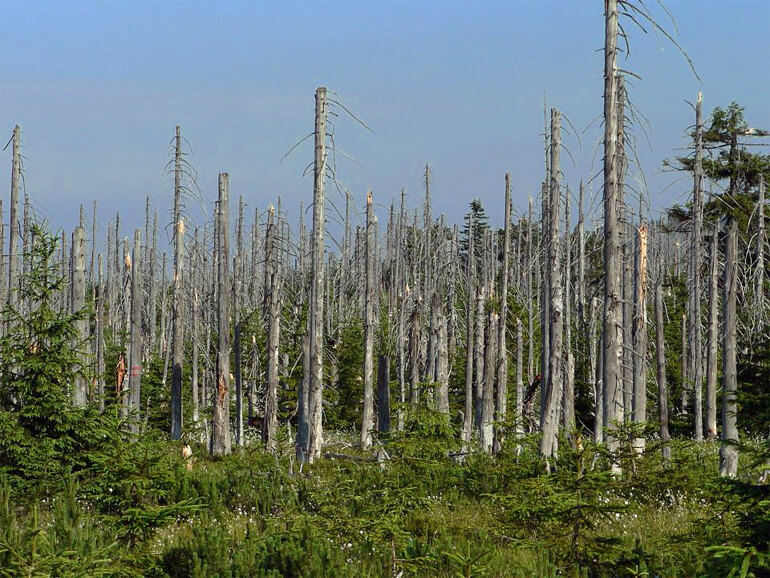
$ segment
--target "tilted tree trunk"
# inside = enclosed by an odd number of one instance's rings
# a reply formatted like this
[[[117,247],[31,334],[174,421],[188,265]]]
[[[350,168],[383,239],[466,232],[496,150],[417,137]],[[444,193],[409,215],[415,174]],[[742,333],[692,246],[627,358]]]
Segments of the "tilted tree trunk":
[[[728,233],[725,254],[723,312],[723,350],[722,365],[723,369],[722,440],[719,468],[720,475],[724,477],[733,477],[737,476],[739,455],[738,446],[739,436],[737,426],[737,406],[736,337],[737,315],[736,303],[737,295],[737,264],[736,260],[737,222],[730,216],[727,227]]]
[[[129,371],[130,427],[132,432],[136,434],[139,430],[141,402],[142,354],[142,307],[143,297],[141,273],[141,229],[136,229],[134,233],[134,243],[132,257],[130,262],[131,272],[130,340],[128,362]]]
[[[494,444],[493,451],[498,452],[502,449],[503,437],[503,424],[507,417],[507,389],[508,367],[506,336],[508,311],[508,286],[511,225],[511,178],[510,173],[505,173],[505,194],[503,252],[503,259],[501,275],[500,310],[500,317],[498,331],[497,391],[495,420],[498,425],[495,427]]]
[[[85,248],[85,229],[79,226],[73,231],[72,239],[71,310],[72,315],[78,313],[85,307],[86,293]],[[85,407],[88,402],[88,385],[85,377],[86,361],[83,354],[79,354],[80,365],[74,383],[73,402],[75,407]],[[81,351],[88,336],[88,318],[82,318],[75,323],[75,336],[73,344],[77,350]]]
[[[707,338],[706,394],[706,434],[709,439],[715,439],[717,435],[717,384],[718,366],[717,361],[718,339],[718,233],[717,226],[713,226],[710,250],[709,281],[709,318]]]
[[[326,137],[327,106],[326,87],[319,87],[316,92],[314,180],[313,223],[311,255],[311,285],[309,315],[310,349],[310,373],[308,407],[308,448],[307,459],[311,462],[320,457],[323,440],[322,411],[323,386],[324,314],[324,258],[325,244],[324,239],[325,217]]]
[[[620,295],[619,259],[620,255],[620,228],[618,216],[619,192],[616,167],[617,143],[618,104],[616,76],[617,72],[617,53],[618,15],[617,0],[605,0],[604,91],[604,156],[603,163],[604,185],[603,195],[604,213],[604,297],[602,362],[603,366],[604,427],[611,427],[622,419],[622,393],[620,386],[621,316],[622,306]],[[613,452],[617,450],[617,440],[612,436],[607,436],[608,448]]]
[[[223,456],[231,453],[230,417],[230,355],[231,351],[230,336],[230,297],[231,293],[229,267],[229,174],[220,172],[219,184],[216,263],[217,267],[217,325],[218,341],[216,355],[216,384],[213,402],[211,453],[215,456]]]
[[[174,165],[175,169],[174,202],[174,263],[173,286],[172,321],[172,340],[173,356],[171,394],[171,439],[181,439],[182,429],[182,390],[183,368],[183,345],[182,288],[184,226],[181,213],[182,174],[181,157],[181,139],[180,126],[175,127],[175,154]]]
[[[555,109],[551,109],[551,173],[548,230],[550,238],[548,245],[549,279],[550,342],[547,379],[544,383],[545,410],[541,420],[543,436],[541,441],[540,452],[546,458],[555,457],[558,450],[558,440],[557,436],[559,423],[558,405],[562,396],[563,378],[563,329],[564,321],[563,314],[564,308],[562,286],[561,259],[561,245],[559,237],[559,225],[561,198],[559,182],[560,178],[560,152],[561,142],[560,113]]]
[[[371,191],[367,194],[366,209],[365,254],[364,319],[364,365],[363,370],[364,392],[361,435],[360,439],[362,450],[370,450],[372,443],[372,434],[374,427],[374,310],[373,304],[375,288],[374,283],[374,249],[372,235],[373,224],[374,226],[372,195]]]

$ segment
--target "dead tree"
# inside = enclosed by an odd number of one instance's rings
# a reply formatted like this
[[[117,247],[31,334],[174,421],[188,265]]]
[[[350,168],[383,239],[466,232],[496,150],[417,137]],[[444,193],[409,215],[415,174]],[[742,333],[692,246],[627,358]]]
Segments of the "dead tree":
[[[322,411],[323,385],[324,315],[324,255],[325,247],[324,238],[325,216],[326,143],[327,93],[325,87],[319,87],[316,92],[314,177],[313,224],[311,254],[311,284],[309,313],[310,361],[310,372],[308,406],[308,438],[307,459],[311,462],[320,457],[323,440]]]
[[[670,438],[668,423],[668,403],[665,348],[664,325],[663,298],[662,284],[663,280],[662,269],[659,258],[658,272],[655,282],[655,294],[654,301],[656,332],[656,350],[658,393],[659,431],[661,441],[662,457],[665,465],[669,465],[671,457]]]
[[[647,226],[642,223],[637,232],[637,242],[635,268],[634,313],[635,313],[633,338],[634,343],[633,356],[633,396],[632,421],[636,424],[644,424],[647,420],[646,360],[647,354],[647,332],[646,293],[647,251]],[[645,440],[644,436],[639,436],[634,443],[635,449],[640,452],[644,450]]]
[[[470,441],[473,424],[474,392],[473,370],[474,360],[474,324],[475,278],[474,237],[473,233],[474,227],[474,220],[472,213],[468,215],[468,244],[468,250],[466,266],[466,352],[465,391],[465,408],[462,432],[461,436],[463,443],[467,445]]]
[[[141,393],[142,363],[142,300],[143,296],[141,274],[141,229],[136,229],[134,233],[134,243],[132,257],[126,264],[131,273],[130,337],[128,361],[129,371],[129,409],[130,429],[135,434],[139,432]]]
[[[722,444],[720,450],[720,460],[719,467],[720,475],[724,477],[733,477],[737,476],[739,452],[738,447],[739,436],[737,426],[737,374],[736,369],[737,287],[737,266],[736,255],[737,233],[737,222],[729,216],[727,227],[727,235],[723,284],[724,288],[723,307],[723,345],[722,370],[723,374],[722,435]]]
[[[710,249],[709,282],[709,318],[707,336],[706,396],[706,428],[708,439],[715,439],[717,435],[717,383],[718,365],[717,360],[718,338],[718,230],[715,225],[712,230],[712,235]]]
[[[86,294],[85,247],[85,228],[78,226],[72,234],[71,291],[71,314],[81,314],[85,306]],[[85,407],[88,402],[88,386],[84,374],[86,363],[85,357],[81,353],[79,367],[74,382],[74,391],[73,402],[75,407]],[[73,344],[79,352],[88,336],[88,321],[86,317],[82,317],[75,322],[75,336]]]
[[[541,424],[543,435],[540,447],[541,454],[546,458],[555,456],[558,449],[557,437],[559,421],[558,411],[559,401],[562,397],[563,361],[563,338],[564,312],[561,265],[561,245],[559,237],[559,223],[561,200],[559,181],[561,176],[560,171],[560,152],[561,142],[560,113],[555,109],[551,109],[551,143],[550,150],[551,164],[550,200],[548,206],[548,233],[550,238],[548,243],[549,281],[549,306],[550,342],[548,362],[548,373],[543,389],[545,400]]]
[[[211,446],[211,455],[220,456],[231,453],[230,418],[229,412],[230,352],[231,348],[229,323],[230,313],[229,237],[229,174],[220,172],[219,179],[218,215],[216,252],[217,280],[217,324],[218,342],[216,354],[216,385],[213,403]]]
[[[364,393],[361,434],[360,439],[362,450],[370,450],[372,443],[372,434],[374,427],[374,306],[374,244],[372,236],[372,231],[374,224],[372,194],[369,190],[366,202],[365,258],[364,309],[364,362],[363,371]]]
[[[620,196],[619,185],[617,181],[618,123],[617,64],[618,14],[617,0],[605,0],[604,89],[604,147],[603,170],[604,179],[603,192],[604,218],[604,297],[602,362],[603,366],[604,422],[605,427],[612,427],[622,419],[622,393],[620,389],[620,368],[622,308],[620,289],[620,226],[618,213]],[[612,436],[608,436],[607,440],[610,451],[617,451],[617,440]]]
[[[274,209],[271,204],[268,210],[268,217],[266,230],[265,269],[265,296],[264,313],[266,321],[268,337],[267,350],[267,381],[265,407],[263,426],[263,440],[269,452],[273,452],[277,449],[276,438],[278,423],[278,403],[277,399],[279,380],[279,345],[280,323],[279,268],[280,260],[277,255],[276,240],[276,225],[274,221]]]
[[[173,216],[174,258],[172,316],[172,340],[173,356],[171,394],[171,439],[181,439],[182,429],[182,390],[183,368],[183,330],[182,307],[182,278],[184,226],[181,213],[182,175],[182,160],[180,127],[176,126],[175,130],[174,187],[174,212]]]
[[[20,137],[20,126],[16,125],[13,131],[11,185],[11,191],[9,223],[8,292],[8,304],[11,309],[17,309],[19,293],[18,288],[19,232],[18,213],[19,191],[21,176]]]
[[[691,267],[693,278],[693,283],[690,295],[690,348],[693,371],[695,441],[699,442],[703,440],[703,417],[702,358],[701,315],[700,311],[701,293],[701,259],[702,242],[701,238],[702,220],[702,190],[703,168],[702,162],[703,150],[702,94],[699,92],[695,110],[696,114],[695,150],[693,198],[693,229],[691,253]]]
[[[505,192],[503,254],[503,259],[501,275],[500,314],[497,343],[498,347],[496,415],[495,420],[497,424],[494,437],[494,452],[501,451],[503,439],[503,424],[507,417],[507,390],[508,364],[506,339],[508,310],[508,282],[509,270],[511,202],[511,180],[510,173],[505,173]]]

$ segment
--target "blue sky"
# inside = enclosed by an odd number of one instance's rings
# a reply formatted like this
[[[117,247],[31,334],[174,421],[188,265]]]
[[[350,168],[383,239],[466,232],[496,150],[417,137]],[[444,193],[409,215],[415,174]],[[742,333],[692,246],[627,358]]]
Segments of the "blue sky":
[[[57,227],[74,227],[80,205],[97,200],[102,227],[120,210],[126,233],[143,223],[144,197],[149,194],[165,222],[171,205],[173,179],[164,172],[174,126],[179,123],[192,148],[189,160],[197,170],[207,207],[216,194],[217,172],[230,172],[232,197],[243,194],[249,207],[263,209],[280,194],[293,222],[301,199],[307,205],[312,197],[312,178],[301,174],[312,158],[312,141],[307,141],[281,162],[282,155],[312,130],[315,87],[325,85],[376,132],[370,134],[342,113],[336,121],[336,145],[363,166],[338,156],[338,177],[362,208],[367,188],[373,189],[376,202],[387,206],[405,186],[411,208],[421,201],[421,174],[426,161],[433,167],[433,210],[458,223],[473,197],[481,198],[493,223],[501,223],[504,172],[512,172],[515,210],[526,211],[527,194],[537,194],[542,174],[543,93],[575,126],[563,139],[574,161],[562,154],[566,181],[573,190],[599,170],[601,126],[593,121],[602,111],[603,2],[599,0],[332,2],[0,0],[0,134],[5,142],[16,123],[22,125],[26,188],[38,213]],[[690,184],[661,171],[662,160],[676,155],[695,116],[688,104],[703,90],[705,112],[734,100],[745,106],[750,123],[770,129],[770,3],[763,0],[669,0],[665,5],[677,21],[678,36],[663,10],[653,0],[646,4],[693,59],[701,85],[671,42],[626,22],[632,53],[622,66],[643,77],[631,80],[631,100],[650,125],[636,130],[638,151],[646,179],[645,197],[653,210],[686,198]],[[11,148],[0,156],[0,185],[7,212]],[[191,217],[200,223],[205,218],[191,201]]]

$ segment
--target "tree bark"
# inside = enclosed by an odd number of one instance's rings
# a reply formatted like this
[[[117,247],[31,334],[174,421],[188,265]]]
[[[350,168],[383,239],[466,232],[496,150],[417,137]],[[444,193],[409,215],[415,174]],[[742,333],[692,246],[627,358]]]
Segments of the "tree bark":
[[[8,305],[13,309],[18,309],[18,263],[19,257],[18,253],[19,233],[18,213],[19,191],[21,175],[20,152],[20,126],[16,125],[13,131],[11,185],[11,191],[9,223],[9,247],[8,282]]]
[[[171,440],[181,439],[182,429],[182,390],[183,368],[183,345],[182,286],[184,227],[181,212],[182,175],[181,156],[181,139],[180,126],[175,127],[175,154],[174,165],[175,169],[174,204],[174,263],[173,286],[172,321],[173,326],[172,335],[172,352],[173,356],[172,369],[171,398]]]
[[[647,332],[646,293],[647,253],[647,226],[642,223],[637,232],[637,244],[635,268],[635,291],[634,308],[635,312],[634,335],[633,412],[632,417],[633,423],[641,425],[647,421],[646,361],[647,353]],[[645,442],[644,436],[638,436],[634,443],[635,450],[640,453],[644,450]]]
[[[506,340],[508,309],[508,282],[511,227],[510,223],[511,217],[511,178],[510,173],[505,173],[505,180],[504,216],[503,259],[501,277],[500,306],[500,317],[498,329],[497,393],[496,406],[496,423],[493,450],[498,453],[502,448],[504,423],[507,417],[507,387],[508,369],[507,346]]]
[[[729,217],[727,228],[728,232],[725,256],[724,280],[723,325],[723,369],[722,444],[720,450],[719,472],[722,477],[733,477],[737,476],[739,455],[738,446],[739,436],[737,426],[737,407],[736,338],[737,312],[736,306],[737,290],[737,264],[736,260],[737,224],[733,218]]]
[[[217,239],[217,326],[218,340],[216,356],[216,384],[213,404],[211,452],[215,456],[223,456],[231,453],[230,417],[230,354],[231,350],[230,337],[230,297],[231,293],[229,267],[229,174],[219,173],[219,189]]]
[[[659,272],[655,287],[655,309],[656,331],[656,352],[658,387],[659,432],[660,436],[663,462],[667,467],[670,462],[671,456],[670,437],[668,423],[668,404],[665,347],[663,305],[662,282],[662,272]]]
[[[141,229],[135,229],[134,236],[133,257],[130,263],[131,269],[131,295],[130,324],[129,371],[130,413],[130,430],[135,434],[139,432],[141,395],[142,361],[142,306],[141,253]]]
[[[694,409],[694,424],[695,442],[703,441],[703,409],[702,358],[701,315],[700,311],[701,295],[701,254],[702,246],[701,235],[702,223],[703,133],[702,108],[702,96],[699,91],[696,107],[695,160],[694,169],[693,206],[693,233],[691,253],[693,280],[691,295],[691,317],[690,347],[693,369]]]
[[[322,411],[323,385],[324,315],[324,288],[325,244],[324,239],[325,215],[326,137],[327,105],[326,87],[319,87],[316,92],[314,180],[313,218],[311,272],[312,276],[310,298],[309,318],[310,346],[310,373],[308,407],[308,450],[307,459],[311,462],[320,457],[323,440]]]
[[[718,368],[717,364],[718,336],[718,232],[716,225],[712,232],[710,252],[709,295],[709,319],[707,341],[706,399],[706,427],[708,439],[715,439],[717,435],[717,380]]]
[[[372,195],[371,191],[367,194],[366,215],[365,250],[364,323],[364,365],[363,370],[364,392],[361,433],[360,440],[362,449],[366,451],[370,449],[372,444],[372,434],[374,427],[374,342],[374,311],[373,307],[374,295],[374,251],[372,235],[372,229],[374,225]]]

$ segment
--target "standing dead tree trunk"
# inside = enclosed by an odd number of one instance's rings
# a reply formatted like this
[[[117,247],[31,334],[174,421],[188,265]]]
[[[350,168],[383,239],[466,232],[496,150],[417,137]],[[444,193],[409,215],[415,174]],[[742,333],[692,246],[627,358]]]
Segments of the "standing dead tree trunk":
[[[20,126],[16,125],[13,132],[11,186],[11,191],[9,223],[9,253],[8,276],[8,304],[11,309],[18,309],[18,263],[19,257],[18,253],[19,237],[18,208],[21,173],[20,140]]]
[[[708,439],[715,439],[717,435],[717,382],[718,366],[717,361],[718,337],[718,230],[715,225],[712,230],[712,236],[710,248],[709,283],[709,317],[707,339],[706,393],[706,428]]]
[[[141,254],[141,229],[136,229],[134,233],[134,242],[132,258],[126,265],[131,268],[131,296],[130,321],[129,368],[129,397],[130,429],[135,434],[139,432],[141,393],[142,361],[142,305]]]
[[[175,132],[175,148],[174,171],[175,176],[174,195],[174,262],[172,316],[172,354],[173,358],[171,392],[171,439],[181,439],[182,429],[182,390],[183,368],[183,338],[182,299],[182,278],[184,225],[181,214],[182,172],[181,134],[180,127],[176,125]]]
[[[633,387],[633,397],[632,420],[634,424],[644,424],[647,419],[646,363],[647,349],[647,338],[646,289],[647,254],[647,226],[642,223],[637,232],[637,240],[634,302],[635,320],[634,326]],[[645,439],[642,435],[634,440],[635,450],[641,453],[645,445]]]
[[[97,259],[98,274],[97,283],[98,289],[96,292],[96,333],[95,337],[96,341],[96,372],[97,396],[99,411],[104,413],[105,405],[105,393],[104,388],[105,378],[104,323],[104,292],[102,260],[102,254],[99,253]]]
[[[668,405],[664,327],[663,296],[662,286],[663,280],[663,269],[658,258],[658,271],[655,282],[655,294],[654,301],[656,332],[656,350],[658,393],[659,427],[659,432],[662,446],[662,457],[665,465],[669,465],[671,457],[670,438],[668,423]]]
[[[263,440],[268,451],[273,452],[277,449],[277,444],[276,436],[278,424],[278,402],[277,398],[279,381],[279,373],[278,369],[279,361],[280,316],[279,274],[280,260],[276,252],[276,225],[274,221],[274,210],[271,204],[268,211],[265,258],[265,304],[264,308],[267,325],[268,340],[267,347],[267,382],[263,434]]]
[[[505,193],[503,253],[503,259],[501,275],[500,310],[500,317],[498,329],[497,391],[496,408],[496,422],[493,451],[498,452],[502,449],[503,437],[503,425],[507,416],[507,388],[508,368],[507,347],[506,340],[508,309],[508,286],[511,225],[510,227],[511,211],[511,178],[510,173],[505,173]]]
[[[474,356],[473,352],[474,332],[474,317],[475,287],[474,228],[474,222],[473,215],[469,213],[468,218],[469,223],[468,228],[468,250],[466,268],[466,353],[465,392],[465,406],[462,433],[461,435],[463,443],[467,445],[470,441],[473,424],[474,402],[474,385],[473,376]]]
[[[739,452],[737,444],[739,440],[737,425],[737,406],[736,337],[737,315],[736,303],[737,297],[737,264],[736,259],[737,223],[731,216],[728,220],[723,284],[724,288],[723,317],[723,355],[722,364],[723,368],[722,443],[720,450],[720,460],[719,467],[720,475],[724,477],[733,477],[737,476]]]
[[[557,437],[559,421],[558,408],[562,395],[563,357],[563,303],[561,261],[561,245],[559,237],[559,223],[561,200],[559,181],[561,176],[560,171],[560,152],[561,142],[560,113],[555,109],[551,109],[551,140],[550,155],[551,159],[549,217],[548,221],[549,277],[550,342],[547,379],[544,384],[545,404],[541,422],[543,435],[539,452],[546,458],[555,457],[558,450],[558,441]]]
[[[603,341],[603,361],[604,427],[612,427],[622,420],[622,392],[620,388],[620,367],[622,306],[620,292],[620,227],[618,215],[620,194],[617,179],[617,128],[618,122],[617,59],[618,15],[617,0],[605,0],[604,91],[604,154],[603,163],[604,185],[603,195],[604,215],[604,286]],[[608,447],[612,453],[617,450],[617,440],[612,436],[607,436]]]
[[[231,454],[229,395],[230,369],[230,330],[229,326],[230,308],[229,241],[229,174],[220,172],[219,179],[218,215],[216,253],[217,275],[217,323],[218,343],[216,355],[216,390],[214,395],[212,423],[211,450],[212,455],[219,456]]]
[[[691,253],[691,265],[693,277],[693,285],[690,294],[690,321],[691,325],[690,338],[690,349],[693,369],[694,409],[694,419],[695,441],[699,442],[703,440],[703,405],[701,316],[700,310],[701,298],[701,257],[702,243],[701,236],[702,222],[703,136],[702,105],[702,94],[699,92],[695,110],[696,114],[695,153],[693,199],[693,231]]]
[[[494,392],[495,368],[497,364],[497,335],[498,313],[490,310],[487,316],[487,327],[485,333],[481,415],[480,420],[480,443],[483,451],[488,454],[492,452],[493,444]]]
[[[309,315],[310,359],[310,371],[308,407],[308,442],[307,459],[311,462],[320,457],[323,440],[322,411],[323,384],[324,316],[324,252],[326,155],[327,92],[325,87],[319,87],[316,92],[315,132],[314,186],[311,270],[311,286]]]
[[[85,307],[86,291],[85,248],[85,228],[78,226],[72,234],[72,251],[71,296],[70,301],[72,314],[82,313],[82,309]],[[74,383],[74,392],[73,401],[75,407],[85,407],[88,401],[88,388],[86,379],[84,374],[86,363],[85,357],[81,353],[79,367]],[[75,322],[75,336],[73,344],[79,352],[82,349],[87,338],[88,328],[87,318],[83,317]]]
[[[374,225],[372,194],[369,190],[366,203],[365,260],[364,315],[364,395],[361,433],[360,440],[362,449],[366,451],[370,449],[372,444],[372,434],[374,427],[374,408],[373,404],[374,384],[374,310],[373,305],[375,288],[374,283],[374,247],[372,232]]]

